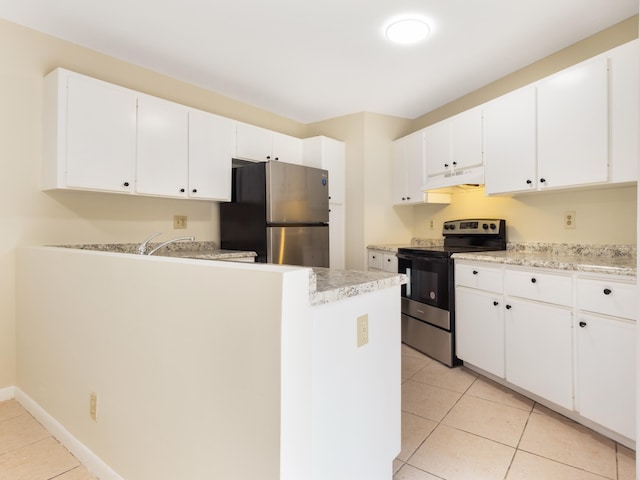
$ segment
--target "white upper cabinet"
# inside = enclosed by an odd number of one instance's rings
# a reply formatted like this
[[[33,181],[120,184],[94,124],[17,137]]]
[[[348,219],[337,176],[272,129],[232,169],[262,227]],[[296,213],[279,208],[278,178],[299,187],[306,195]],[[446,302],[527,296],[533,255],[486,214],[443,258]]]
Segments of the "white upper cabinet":
[[[424,132],[420,131],[396,141],[394,145],[393,174],[393,205],[400,205],[424,203],[424,193],[422,189],[424,182]]]
[[[325,136],[317,136],[308,138],[303,140],[303,164],[307,166],[324,169],[329,172],[329,202],[332,204],[343,204],[345,197],[345,143]]]
[[[635,182],[637,178],[639,151],[638,134],[640,127],[639,115],[640,91],[638,87],[640,80],[640,63],[638,56],[640,40],[634,40],[612,50],[608,53],[611,88],[610,109],[611,121],[611,136],[610,140],[611,156],[611,164],[610,179],[611,183]]]
[[[189,110],[189,130],[188,195],[192,198],[226,201],[231,200],[231,164],[235,124],[232,120],[202,111]]]
[[[486,194],[515,193],[537,190],[633,182],[637,181],[639,112],[638,105],[640,101],[637,85],[640,80],[640,63],[637,59],[639,41],[635,40],[523,88],[507,94],[486,104],[484,118],[484,157]]]
[[[556,74],[542,81],[537,85],[538,97],[538,181],[541,188],[553,188],[606,182],[608,178],[609,145],[608,100],[608,62],[606,57],[600,57],[595,60],[584,62]]]
[[[137,178],[136,193],[164,196],[186,197],[188,186],[188,111],[187,107],[154,97],[141,95],[138,99],[137,158]]]
[[[152,195],[226,201],[230,200],[231,176],[231,163],[233,147],[234,122],[226,118],[201,111],[189,109],[181,105],[151,97],[140,97],[138,101],[138,122],[137,193]]]
[[[61,69],[57,69],[44,78],[44,136],[43,189],[65,188],[117,192],[132,192],[134,188],[136,113],[136,95],[131,91],[78,74]]]
[[[249,124],[239,122],[237,125],[235,158],[256,161],[283,161],[289,163],[302,164],[302,141],[303,140]]]
[[[485,105],[484,112],[484,153],[485,187],[487,194],[535,190],[537,186],[536,139],[536,91],[534,86],[528,86],[501,97]]]
[[[439,176],[452,179],[448,185],[455,185],[462,182],[456,182],[455,177],[466,169],[482,166],[483,162],[482,141],[482,107],[475,107],[424,129],[425,137],[425,154],[427,185],[431,182],[433,177]],[[433,179],[437,182],[442,183],[442,179]]]

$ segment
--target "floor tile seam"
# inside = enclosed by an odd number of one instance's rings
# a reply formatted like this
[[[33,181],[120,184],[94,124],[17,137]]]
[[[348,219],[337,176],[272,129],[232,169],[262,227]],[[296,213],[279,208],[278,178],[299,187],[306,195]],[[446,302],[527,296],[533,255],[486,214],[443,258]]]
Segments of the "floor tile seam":
[[[16,415],[1,419],[0,420],[0,425],[8,421],[15,420],[15,419],[25,415],[29,415],[30,414],[26,411],[25,411]]]
[[[7,455],[17,451],[24,448],[31,446],[35,444],[43,441],[47,439],[52,438],[57,442],[60,443],[59,441],[48,432],[47,431],[47,436],[42,437],[32,441],[22,444],[19,446],[15,448],[8,450],[4,452],[0,452],[0,459],[5,455]]]
[[[527,453],[536,457],[550,461],[556,464],[566,466],[589,474],[594,475],[603,479],[610,480],[616,480],[616,478],[603,475],[600,473],[585,469],[586,468],[563,462],[556,459],[551,458],[522,448],[518,448],[517,451]]]
[[[474,436],[474,437],[490,441],[497,444],[513,449],[514,451],[518,448],[516,446],[507,444],[507,443],[491,438],[485,436],[465,429],[460,427],[451,425],[447,423],[444,423],[444,418],[442,423],[441,421],[440,424],[446,427]]]
[[[411,378],[407,380],[417,383],[421,385],[425,385],[443,390],[447,391],[448,392],[452,392],[457,394],[464,395],[475,381],[475,379],[469,387],[465,388],[464,392],[450,388],[444,387],[441,385],[436,385],[432,383],[424,382]]]
[[[425,470],[422,468],[415,465],[409,463],[409,461],[405,462],[405,465],[408,465],[420,471],[437,478],[437,479],[446,480],[448,480],[447,479],[429,471]]]
[[[50,477],[46,480],[54,480],[57,478],[59,478],[68,473],[79,468],[81,468],[84,466],[81,464],[79,464],[71,468],[52,477]]]
[[[473,393],[466,392],[465,395],[467,395],[471,397],[476,398],[490,402],[500,405],[512,408],[520,411],[531,412],[532,407],[527,408],[519,407],[503,402],[493,399],[486,398],[478,395],[474,395]]]

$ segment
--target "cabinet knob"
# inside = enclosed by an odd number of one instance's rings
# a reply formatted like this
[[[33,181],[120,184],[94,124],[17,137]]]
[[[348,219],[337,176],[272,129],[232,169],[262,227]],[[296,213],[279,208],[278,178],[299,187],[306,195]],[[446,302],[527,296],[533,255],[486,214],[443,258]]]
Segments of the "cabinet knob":
[[[477,270],[473,270],[472,273],[474,275],[478,275],[478,271]]]
[[[583,321],[580,321],[579,324],[580,327],[583,328],[587,326],[587,323]]]
[[[391,262],[391,259],[389,258],[386,260],[389,262]]]
[[[279,157],[275,157],[274,160],[277,161],[279,160]]]
[[[529,186],[530,185],[532,184],[532,181],[529,179],[527,179],[526,182]]]
[[[129,182],[125,182],[122,184],[126,187],[129,187],[130,183]]]
[[[331,198],[333,197],[329,196],[328,199],[331,200]]]
[[[504,307],[508,310],[509,310],[513,307],[512,306],[508,304]]]
[[[197,193],[197,189],[193,188],[195,189],[192,189],[192,193]]]
[[[402,197],[402,201],[405,201],[407,199],[404,197]]]
[[[452,162],[453,166],[456,166],[458,164],[456,163],[458,162],[454,161]]]
[[[412,197],[407,197],[407,200],[410,200],[411,198]]]
[[[613,291],[607,288],[606,287],[603,291],[604,294],[606,295],[610,295],[612,292]]]
[[[545,183],[546,181],[546,179],[545,178],[541,178],[540,181],[540,183]]]
[[[499,304],[499,302],[497,301],[493,301],[493,305],[496,306],[500,305]]]
[[[531,278],[531,283],[534,283],[534,285],[537,281],[538,280],[534,277],[535,278]]]
[[[448,162],[447,164],[446,162],[444,165],[445,168],[448,168],[449,166]]]
[[[267,160],[270,160],[271,158],[270,154],[269,156],[268,154],[266,157]]]
[[[185,191],[184,187],[183,189],[182,187],[180,190],[181,193],[184,193]]]

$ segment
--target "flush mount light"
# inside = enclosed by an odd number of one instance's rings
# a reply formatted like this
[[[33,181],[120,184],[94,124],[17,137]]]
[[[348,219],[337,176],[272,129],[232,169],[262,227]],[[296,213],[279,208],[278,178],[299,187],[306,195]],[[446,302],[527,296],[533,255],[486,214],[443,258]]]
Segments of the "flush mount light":
[[[412,18],[405,18],[393,21],[386,27],[385,34],[390,41],[402,44],[410,44],[420,42],[429,36],[430,32],[430,27],[426,22],[420,19]]]

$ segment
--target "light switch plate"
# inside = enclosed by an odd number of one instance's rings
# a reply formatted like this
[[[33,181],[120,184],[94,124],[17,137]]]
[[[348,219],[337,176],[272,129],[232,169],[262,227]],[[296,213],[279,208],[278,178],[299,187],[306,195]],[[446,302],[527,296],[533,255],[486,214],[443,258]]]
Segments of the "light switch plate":
[[[368,313],[358,317],[357,320],[357,346],[362,347],[368,343]]]

